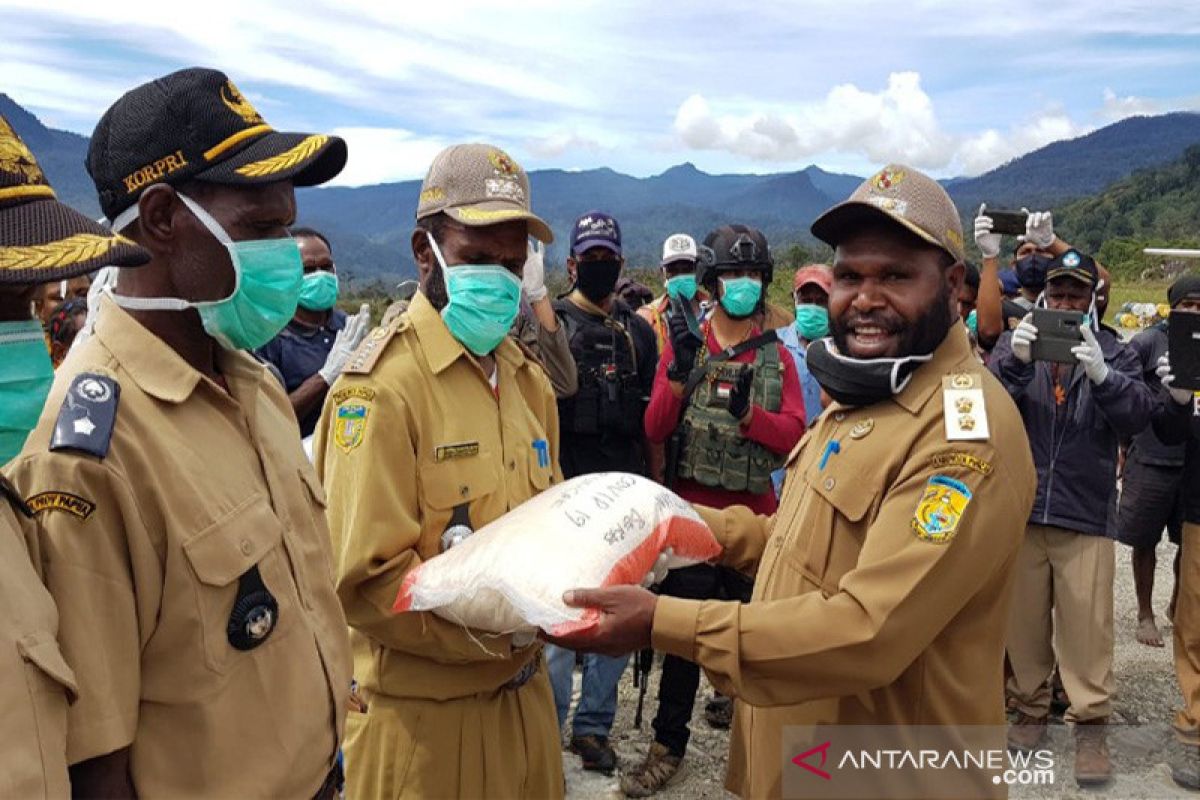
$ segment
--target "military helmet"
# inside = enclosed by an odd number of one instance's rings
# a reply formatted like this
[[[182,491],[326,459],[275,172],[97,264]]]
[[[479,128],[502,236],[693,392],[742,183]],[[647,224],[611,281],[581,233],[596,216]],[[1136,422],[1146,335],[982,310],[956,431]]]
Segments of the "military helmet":
[[[698,250],[696,277],[698,283],[711,291],[715,289],[718,276],[721,272],[748,270],[757,270],[763,273],[763,287],[770,284],[773,278],[773,261],[766,238],[761,231],[742,224],[723,225],[709,233]]]

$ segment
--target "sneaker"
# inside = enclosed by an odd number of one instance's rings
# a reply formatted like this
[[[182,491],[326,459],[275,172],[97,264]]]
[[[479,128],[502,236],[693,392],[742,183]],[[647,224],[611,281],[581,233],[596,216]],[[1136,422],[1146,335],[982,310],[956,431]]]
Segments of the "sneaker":
[[[1075,727],[1076,753],[1075,757],[1074,776],[1077,784],[1082,787],[1095,786],[1107,783],[1112,777],[1111,759],[1107,743],[1107,718],[1076,722]]]
[[[1173,780],[1182,787],[1194,791],[1200,791],[1200,748],[1195,744],[1188,744],[1174,739],[1168,753],[1168,760]]]
[[[672,784],[681,776],[680,769],[682,757],[671,754],[667,747],[655,741],[651,745],[644,762],[635,769],[621,777],[620,786],[625,796],[639,798],[648,797]]]
[[[572,737],[569,748],[571,752],[580,755],[584,770],[600,772],[608,776],[612,774],[617,764],[617,757],[606,736],[590,735]]]
[[[1016,721],[1009,726],[1007,737],[1008,748],[1017,752],[1026,753],[1034,751],[1043,741],[1047,732],[1047,717],[1035,717],[1019,711]]]
[[[731,727],[733,716],[733,702],[731,698],[720,695],[715,695],[707,702],[704,712],[705,719],[713,729],[726,730]]]

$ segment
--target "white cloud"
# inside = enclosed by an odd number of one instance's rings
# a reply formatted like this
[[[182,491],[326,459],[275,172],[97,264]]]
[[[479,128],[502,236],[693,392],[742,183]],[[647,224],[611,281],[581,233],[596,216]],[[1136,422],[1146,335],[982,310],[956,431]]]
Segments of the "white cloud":
[[[1079,127],[1062,111],[1054,110],[1039,114],[1029,120],[1017,123],[1004,134],[992,128],[960,140],[957,144],[954,160],[961,174],[970,175],[980,174],[1003,164],[1010,160],[1058,140],[1074,138],[1088,132],[1091,128]]]
[[[899,162],[945,174],[979,174],[1056,140],[1077,137],[1091,129],[1075,124],[1062,109],[1045,110],[1002,131],[990,127],[974,134],[951,134],[940,123],[930,96],[923,89],[917,72],[892,73],[884,90],[872,93],[851,84],[837,85],[819,102],[761,112],[716,114],[703,96],[694,94],[681,104],[675,116],[674,130],[680,142],[691,149],[724,151],[758,161],[802,162],[815,156],[837,154],[857,156],[872,164]]]
[[[1117,121],[1131,116],[1156,114],[1161,112],[1162,108],[1160,103],[1151,99],[1133,96],[1120,97],[1110,88],[1106,87],[1103,96],[1103,106],[1101,112],[1102,117],[1107,121]]]
[[[704,96],[692,95],[680,106],[673,126],[682,143],[694,149],[723,150],[763,161],[797,161],[830,151],[859,154],[875,162],[900,161],[928,169],[946,167],[953,154],[952,139],[941,131],[933,110],[933,102],[920,85],[920,76],[913,72],[892,73],[885,88],[873,94],[848,83],[833,87],[822,101],[769,111],[743,114],[714,114]]]
[[[433,139],[419,137],[408,131],[400,129],[364,127],[345,127],[335,129],[334,133],[344,138],[348,147],[348,160],[345,168],[330,185],[355,186],[418,178],[423,178],[435,155],[446,146],[444,142]]]

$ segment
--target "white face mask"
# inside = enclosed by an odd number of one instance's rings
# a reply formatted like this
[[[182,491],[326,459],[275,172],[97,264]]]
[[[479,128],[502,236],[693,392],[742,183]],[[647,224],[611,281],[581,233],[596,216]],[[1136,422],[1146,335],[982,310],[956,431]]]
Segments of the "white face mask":
[[[213,236],[226,247],[235,273],[235,288],[229,296],[215,301],[192,301],[180,298],[151,298],[131,297],[108,292],[117,304],[125,308],[139,310],[185,310],[193,307],[198,311],[206,332],[227,349],[256,349],[266,344],[290,321],[297,307],[303,280],[303,264],[298,246],[290,236],[274,239],[234,241],[215,219],[197,203],[183,194],[178,194],[179,198]],[[136,204],[114,220],[114,229],[121,230],[138,216]]]

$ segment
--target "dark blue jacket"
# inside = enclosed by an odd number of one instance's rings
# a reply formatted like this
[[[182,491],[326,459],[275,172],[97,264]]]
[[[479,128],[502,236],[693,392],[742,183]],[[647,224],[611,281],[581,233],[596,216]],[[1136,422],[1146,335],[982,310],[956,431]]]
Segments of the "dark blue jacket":
[[[1200,399],[1194,399],[1192,403],[1180,405],[1171,400],[1164,389],[1160,393],[1161,403],[1153,418],[1153,430],[1164,443],[1186,446],[1183,472],[1183,485],[1181,490],[1184,501],[1184,521],[1191,524],[1200,524]]]
[[[1143,370],[1143,379],[1155,394],[1166,397],[1165,392],[1160,392],[1160,384],[1156,374],[1158,358],[1168,352],[1168,324],[1163,321],[1137,334],[1128,344],[1138,354]],[[1128,449],[1128,459],[1144,464],[1178,469],[1183,466],[1185,453],[1183,445],[1170,445],[1163,442],[1156,434],[1153,425],[1135,436]]]
[[[1136,352],[1104,328],[1096,334],[1110,372],[1101,385],[1093,385],[1079,366],[1065,368],[1066,401],[1064,409],[1056,408],[1052,363],[1035,361],[1024,365],[1011,351],[1011,332],[1003,333],[993,351],[990,370],[1000,379],[1016,403],[1024,421],[1038,475],[1038,485],[1030,523],[1059,527],[1084,534],[1116,538],[1116,464],[1119,441],[1133,437],[1148,426],[1158,401],[1142,379],[1142,366]]]

